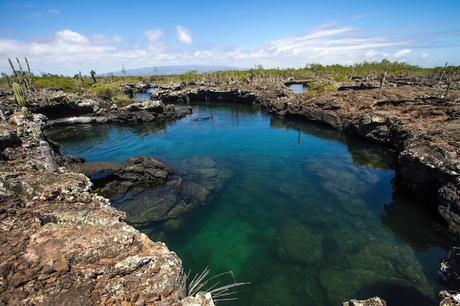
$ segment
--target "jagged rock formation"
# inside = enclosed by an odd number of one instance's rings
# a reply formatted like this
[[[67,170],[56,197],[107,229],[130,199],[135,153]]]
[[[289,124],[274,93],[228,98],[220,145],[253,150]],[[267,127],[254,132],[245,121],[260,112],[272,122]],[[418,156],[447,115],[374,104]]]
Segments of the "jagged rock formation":
[[[351,300],[343,303],[343,306],[387,306],[386,301],[378,297],[374,297],[364,300]]]
[[[460,248],[455,247],[450,250],[446,256],[441,262],[439,273],[441,277],[441,282],[445,290],[440,292],[441,306],[456,306],[460,305]]]
[[[349,90],[322,94],[296,95],[283,85],[261,82],[256,84],[220,87],[201,85],[188,86],[177,91],[161,87],[156,93],[157,97],[166,102],[190,102],[197,101],[250,103],[261,107],[274,115],[283,116],[297,116],[325,124],[338,129],[364,137],[372,141],[393,147],[397,152],[395,185],[398,189],[408,191],[425,202],[432,205],[446,221],[452,231],[460,232],[460,132],[460,91],[451,91],[448,98],[442,98],[443,90],[420,86],[403,86],[384,89],[381,96],[378,89],[362,90]]]
[[[151,101],[143,103],[134,103],[131,101],[123,105],[119,105],[99,98],[89,93],[85,93],[79,95],[44,89],[29,96],[28,101],[29,107],[32,112],[44,115],[49,119],[47,126],[57,126],[77,124],[102,123],[150,122],[165,119],[175,119],[180,118],[190,113],[192,110],[187,108],[176,111],[173,105],[165,105],[160,101]],[[7,96],[2,99],[3,114],[8,115],[12,114],[17,108],[16,104],[12,96]]]
[[[440,300],[441,298],[440,306],[459,306],[460,304],[460,293],[454,292],[452,292],[446,291],[445,290],[440,292]]]
[[[186,294],[185,278],[180,259],[162,243],[152,241],[146,236],[125,223],[126,214],[111,207],[107,199],[90,192],[91,183],[86,176],[67,170],[61,157],[54,152],[42,134],[46,117],[35,114],[30,118],[20,113],[10,114],[9,123],[1,122],[0,131],[2,150],[0,161],[0,304],[17,305],[111,305],[115,304],[132,305],[178,305]]]
[[[203,157],[195,157],[177,163],[173,163],[174,172],[174,176],[169,169],[160,168],[160,170],[155,170],[155,175],[160,171],[165,175],[155,179],[162,181],[158,184],[154,183],[149,187],[158,186],[157,188],[142,188],[147,186],[144,184],[138,184],[142,181],[134,180],[131,184],[136,185],[127,192],[119,192],[111,198],[113,205],[127,213],[129,222],[139,227],[145,226],[148,228],[157,225],[163,229],[176,229],[184,222],[184,218],[189,213],[198,207],[205,204],[214,191],[219,190],[222,186],[225,180],[230,176],[230,172],[221,165],[209,158]],[[111,188],[111,182],[103,188]]]

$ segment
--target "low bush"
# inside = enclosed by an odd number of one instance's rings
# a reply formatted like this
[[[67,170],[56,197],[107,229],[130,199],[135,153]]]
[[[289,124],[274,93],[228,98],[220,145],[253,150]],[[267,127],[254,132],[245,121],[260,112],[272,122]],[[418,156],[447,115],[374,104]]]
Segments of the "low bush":
[[[335,82],[331,80],[324,79],[316,81],[307,83],[308,89],[308,90],[304,92],[305,95],[309,95],[313,94],[337,91],[338,88]]]
[[[91,87],[90,90],[97,96],[103,99],[118,103],[122,103],[127,101],[130,100],[129,96],[126,94],[124,92],[118,83],[97,83],[96,85]]]

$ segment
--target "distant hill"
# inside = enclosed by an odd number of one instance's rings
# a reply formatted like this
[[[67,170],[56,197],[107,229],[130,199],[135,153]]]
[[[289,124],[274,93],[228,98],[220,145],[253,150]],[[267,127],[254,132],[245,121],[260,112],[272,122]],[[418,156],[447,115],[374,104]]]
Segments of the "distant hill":
[[[232,67],[228,66],[206,65],[177,65],[175,66],[166,66],[150,67],[131,69],[126,69],[128,76],[139,76],[162,75],[175,75],[184,73],[190,71],[196,71],[199,73],[227,70],[239,70],[239,68]],[[114,76],[121,76],[123,75],[121,71],[115,71],[117,72],[112,72]],[[110,72],[108,73],[98,74],[104,76],[110,75]]]

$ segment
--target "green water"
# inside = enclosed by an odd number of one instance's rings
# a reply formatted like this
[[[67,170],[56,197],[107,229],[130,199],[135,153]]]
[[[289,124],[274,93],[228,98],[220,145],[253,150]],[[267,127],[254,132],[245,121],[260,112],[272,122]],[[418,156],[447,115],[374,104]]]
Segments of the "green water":
[[[382,148],[351,139],[335,131],[298,120],[273,118],[248,106],[217,106],[195,105],[193,115],[169,124],[159,124],[76,126],[48,131],[49,137],[60,143],[64,154],[83,156],[88,161],[122,161],[131,156],[152,155],[169,164],[194,157],[209,157],[231,174],[220,189],[214,191],[204,204],[187,215],[181,228],[164,232],[155,227],[139,228],[155,239],[160,239],[181,257],[186,271],[199,272],[208,265],[213,274],[232,270],[238,281],[252,282],[237,291],[238,301],[223,303],[229,305],[339,305],[349,298],[365,298],[379,294],[392,305],[435,305],[438,287],[437,272],[440,258],[452,243],[447,236],[446,230],[431,213],[420,208],[420,203],[409,198],[393,194],[391,184],[394,172],[391,168],[392,153]]]

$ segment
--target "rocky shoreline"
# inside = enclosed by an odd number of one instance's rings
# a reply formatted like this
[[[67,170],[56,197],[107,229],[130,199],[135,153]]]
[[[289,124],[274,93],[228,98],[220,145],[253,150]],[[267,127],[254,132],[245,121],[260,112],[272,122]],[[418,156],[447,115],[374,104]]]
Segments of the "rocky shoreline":
[[[125,223],[126,214],[113,208],[108,200],[90,191],[92,184],[87,176],[69,170],[66,160],[53,150],[54,144],[48,142],[43,133],[48,119],[42,114],[28,114],[15,107],[7,98],[2,101],[3,120],[0,125],[0,146],[2,150],[0,161],[0,244],[0,305],[96,305],[179,305],[186,296],[186,277],[183,271],[181,260],[162,243],[152,241],[146,236]],[[154,111],[135,111],[128,120],[138,121],[143,120],[174,119],[185,115],[189,110],[177,112],[171,107],[166,111],[157,107]],[[111,110],[113,118],[124,118],[125,113]],[[100,107],[99,101],[94,101],[93,107]],[[94,116],[99,117],[104,111]]]

